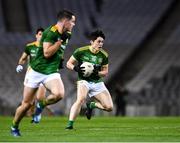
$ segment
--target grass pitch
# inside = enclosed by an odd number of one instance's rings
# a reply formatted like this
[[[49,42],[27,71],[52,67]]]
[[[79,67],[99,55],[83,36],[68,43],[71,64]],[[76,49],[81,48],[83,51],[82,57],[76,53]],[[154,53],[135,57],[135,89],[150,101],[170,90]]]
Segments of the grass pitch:
[[[41,123],[37,124],[31,124],[30,122],[31,118],[24,118],[21,124],[20,123],[20,128],[22,136],[17,138],[10,135],[10,126],[12,121],[12,117],[0,117],[0,142],[9,142],[13,141],[16,142],[128,142],[132,141],[141,142],[169,142],[180,141],[180,118],[176,117],[159,117],[161,118],[156,117],[152,118],[148,117],[145,118],[141,117],[93,117],[90,121],[83,117],[78,117],[76,121],[74,126],[75,130],[64,130],[67,123],[67,117],[43,117]]]

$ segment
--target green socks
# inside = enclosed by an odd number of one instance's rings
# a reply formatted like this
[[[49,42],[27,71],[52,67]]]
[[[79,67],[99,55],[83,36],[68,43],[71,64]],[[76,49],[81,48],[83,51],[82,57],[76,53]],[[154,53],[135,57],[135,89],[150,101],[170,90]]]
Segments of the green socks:
[[[90,102],[89,108],[92,109],[96,108],[95,102]]]
[[[67,126],[68,127],[72,127],[74,122],[75,121],[69,120]]]
[[[41,107],[43,109],[46,105],[46,101],[44,100],[40,101],[39,102],[40,109]]]
[[[14,122],[13,120],[12,125],[12,127],[18,129],[19,124]]]

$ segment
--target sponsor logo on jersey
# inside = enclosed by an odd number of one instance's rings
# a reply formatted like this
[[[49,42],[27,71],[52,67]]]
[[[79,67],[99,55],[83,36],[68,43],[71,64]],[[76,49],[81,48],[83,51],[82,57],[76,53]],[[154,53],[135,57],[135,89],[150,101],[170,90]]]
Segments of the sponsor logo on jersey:
[[[91,60],[94,62],[96,62],[97,57],[95,56],[91,56]]]
[[[84,58],[85,60],[89,61],[89,57],[83,56],[83,60]]]
[[[101,64],[103,59],[101,58],[99,58],[98,61],[99,64]]]

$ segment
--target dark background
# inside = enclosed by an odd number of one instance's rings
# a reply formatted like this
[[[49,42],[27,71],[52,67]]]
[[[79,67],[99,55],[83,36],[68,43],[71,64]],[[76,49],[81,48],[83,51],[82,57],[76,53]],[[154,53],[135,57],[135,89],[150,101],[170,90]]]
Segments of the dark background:
[[[37,28],[41,27],[45,28],[50,25],[56,23],[56,14],[59,10],[68,9],[74,12],[77,18],[76,25],[73,31],[72,37],[65,54],[65,62],[75,49],[88,44],[87,35],[92,31],[98,28],[104,30],[106,37],[104,48],[109,52],[109,61],[110,67],[108,77],[104,80],[111,93],[115,106],[113,112],[106,115],[147,116],[176,116],[180,115],[180,54],[180,15],[180,0],[86,0],[5,0],[0,0],[0,77],[0,115],[13,115],[16,108],[22,99],[24,72],[18,75],[15,70],[18,60],[26,44],[35,40],[34,35]],[[60,102],[50,107],[55,114],[68,114],[70,107],[76,98],[76,74],[64,68],[61,73],[65,85],[66,93],[66,97]],[[98,116],[107,113],[95,111]]]

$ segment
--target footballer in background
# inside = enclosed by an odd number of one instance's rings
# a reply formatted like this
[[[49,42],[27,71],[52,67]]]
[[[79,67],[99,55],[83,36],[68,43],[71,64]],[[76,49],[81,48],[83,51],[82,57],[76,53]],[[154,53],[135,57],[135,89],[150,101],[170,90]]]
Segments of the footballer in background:
[[[16,68],[16,72],[19,73],[21,73],[22,72],[24,68],[23,65],[28,62],[27,72],[26,72],[27,74],[31,67],[31,64],[35,58],[40,44],[40,42],[44,29],[40,27],[36,31],[36,36],[35,34],[36,40],[37,41],[32,42],[27,44],[24,51],[21,56],[18,62],[18,64]],[[35,99],[40,100],[45,98],[45,95],[46,91],[45,87],[41,84],[42,85],[38,88],[35,98],[34,96],[34,100],[31,107],[27,112],[27,116],[32,116],[34,114],[35,110]]]

